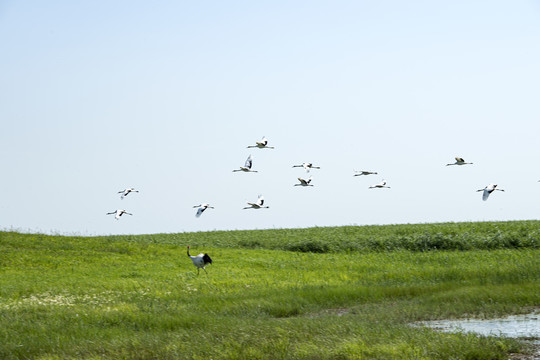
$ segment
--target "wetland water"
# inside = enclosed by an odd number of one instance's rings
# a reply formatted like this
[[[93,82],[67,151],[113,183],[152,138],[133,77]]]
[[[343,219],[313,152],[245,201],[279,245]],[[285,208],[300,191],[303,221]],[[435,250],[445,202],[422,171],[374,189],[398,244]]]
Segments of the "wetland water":
[[[538,346],[537,354],[539,357],[534,356],[534,359],[540,359],[540,315],[539,311],[530,314],[520,315],[515,315],[502,318],[483,320],[476,319],[458,320],[444,320],[420,322],[419,325],[429,327],[438,330],[448,332],[464,331],[465,332],[472,332],[488,336],[503,336],[515,338],[522,338]]]
[[[485,335],[496,335],[518,338],[538,338],[540,342],[540,313],[531,313],[533,314],[516,315],[495,319],[481,320],[477,319],[457,320],[444,320],[421,322],[421,325],[444,331],[458,331],[473,332]]]

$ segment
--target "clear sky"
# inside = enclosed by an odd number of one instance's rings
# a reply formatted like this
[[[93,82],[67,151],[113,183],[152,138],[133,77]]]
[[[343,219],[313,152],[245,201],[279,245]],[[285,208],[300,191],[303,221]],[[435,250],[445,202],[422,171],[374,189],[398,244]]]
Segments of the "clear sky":
[[[28,1],[0,0],[0,229],[80,235],[169,233],[173,232],[348,225],[535,219],[540,218],[540,1],[362,1],[74,1]],[[313,187],[293,187],[305,170],[291,166],[308,161],[322,168],[311,171]],[[506,192],[495,192],[485,203],[475,191],[495,182]],[[253,201],[262,193],[270,209],[242,210],[247,201]],[[232,173],[252,154],[256,173]],[[192,206],[203,202],[216,206],[196,219]],[[265,135],[274,149],[246,149]],[[118,209],[134,213],[117,221],[106,213]],[[128,186],[141,191],[122,200],[117,192]],[[474,165],[446,167],[458,155]],[[374,170],[380,174],[353,178],[354,170]],[[392,189],[367,189],[384,178]]]

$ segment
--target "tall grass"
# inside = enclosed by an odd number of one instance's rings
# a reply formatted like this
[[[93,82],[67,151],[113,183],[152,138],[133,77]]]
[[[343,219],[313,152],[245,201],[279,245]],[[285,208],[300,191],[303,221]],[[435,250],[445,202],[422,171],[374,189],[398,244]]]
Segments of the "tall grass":
[[[332,228],[100,237],[54,236],[0,232],[0,359],[303,359],[413,358],[436,359],[506,359],[511,352],[524,351],[523,345],[512,339],[487,337],[468,334],[444,334],[409,324],[419,320],[474,316],[487,317],[529,311],[540,303],[540,250],[533,240],[514,240],[515,247],[508,245],[517,234],[528,239],[536,239],[536,222],[478,223],[474,233],[475,223]],[[451,250],[411,248],[393,237],[400,236],[423,241],[424,236],[465,239],[466,232],[476,236],[477,245]],[[184,250],[189,242],[193,252],[208,251],[215,262],[199,277]],[[485,239],[496,235],[504,239],[502,247],[485,248]],[[261,241],[261,246],[245,242],[249,239]],[[329,246],[321,251],[318,245],[309,249],[311,243]],[[368,245],[387,241],[391,246]]]
[[[268,249],[307,252],[322,253],[332,252],[383,251],[408,250],[418,252],[441,250],[506,249],[526,248],[535,249],[540,248],[540,221],[527,221],[446,223],[393,225],[327,227],[318,227],[303,229],[283,229],[205,232],[191,233],[144,235],[117,237],[125,240],[129,239],[136,242],[186,243],[225,248],[239,248]]]

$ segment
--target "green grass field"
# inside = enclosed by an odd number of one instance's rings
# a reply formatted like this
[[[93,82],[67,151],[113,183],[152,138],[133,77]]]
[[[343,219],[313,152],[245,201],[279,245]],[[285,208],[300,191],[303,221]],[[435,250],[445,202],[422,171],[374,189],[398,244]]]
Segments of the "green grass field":
[[[508,359],[511,353],[527,353],[527,346],[513,339],[481,336],[461,333],[447,334],[409,324],[421,320],[472,317],[488,317],[529,312],[540,305],[540,221],[508,222],[461,223],[210,232],[127,236],[78,237],[0,232],[0,359]],[[207,251],[215,262],[199,275],[185,252],[189,243],[193,254]]]

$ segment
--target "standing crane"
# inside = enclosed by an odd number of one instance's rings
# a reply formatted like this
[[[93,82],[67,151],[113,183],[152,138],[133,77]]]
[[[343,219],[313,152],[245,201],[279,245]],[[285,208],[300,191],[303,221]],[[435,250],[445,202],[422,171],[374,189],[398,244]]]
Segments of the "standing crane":
[[[208,264],[212,264],[212,260],[208,254],[206,253],[201,253],[196,256],[191,256],[189,250],[190,252],[190,247],[188,244],[187,249],[187,253],[188,257],[190,257],[193,263],[193,265],[197,267],[198,273],[197,271],[198,276],[201,268],[207,273],[205,266]]]

